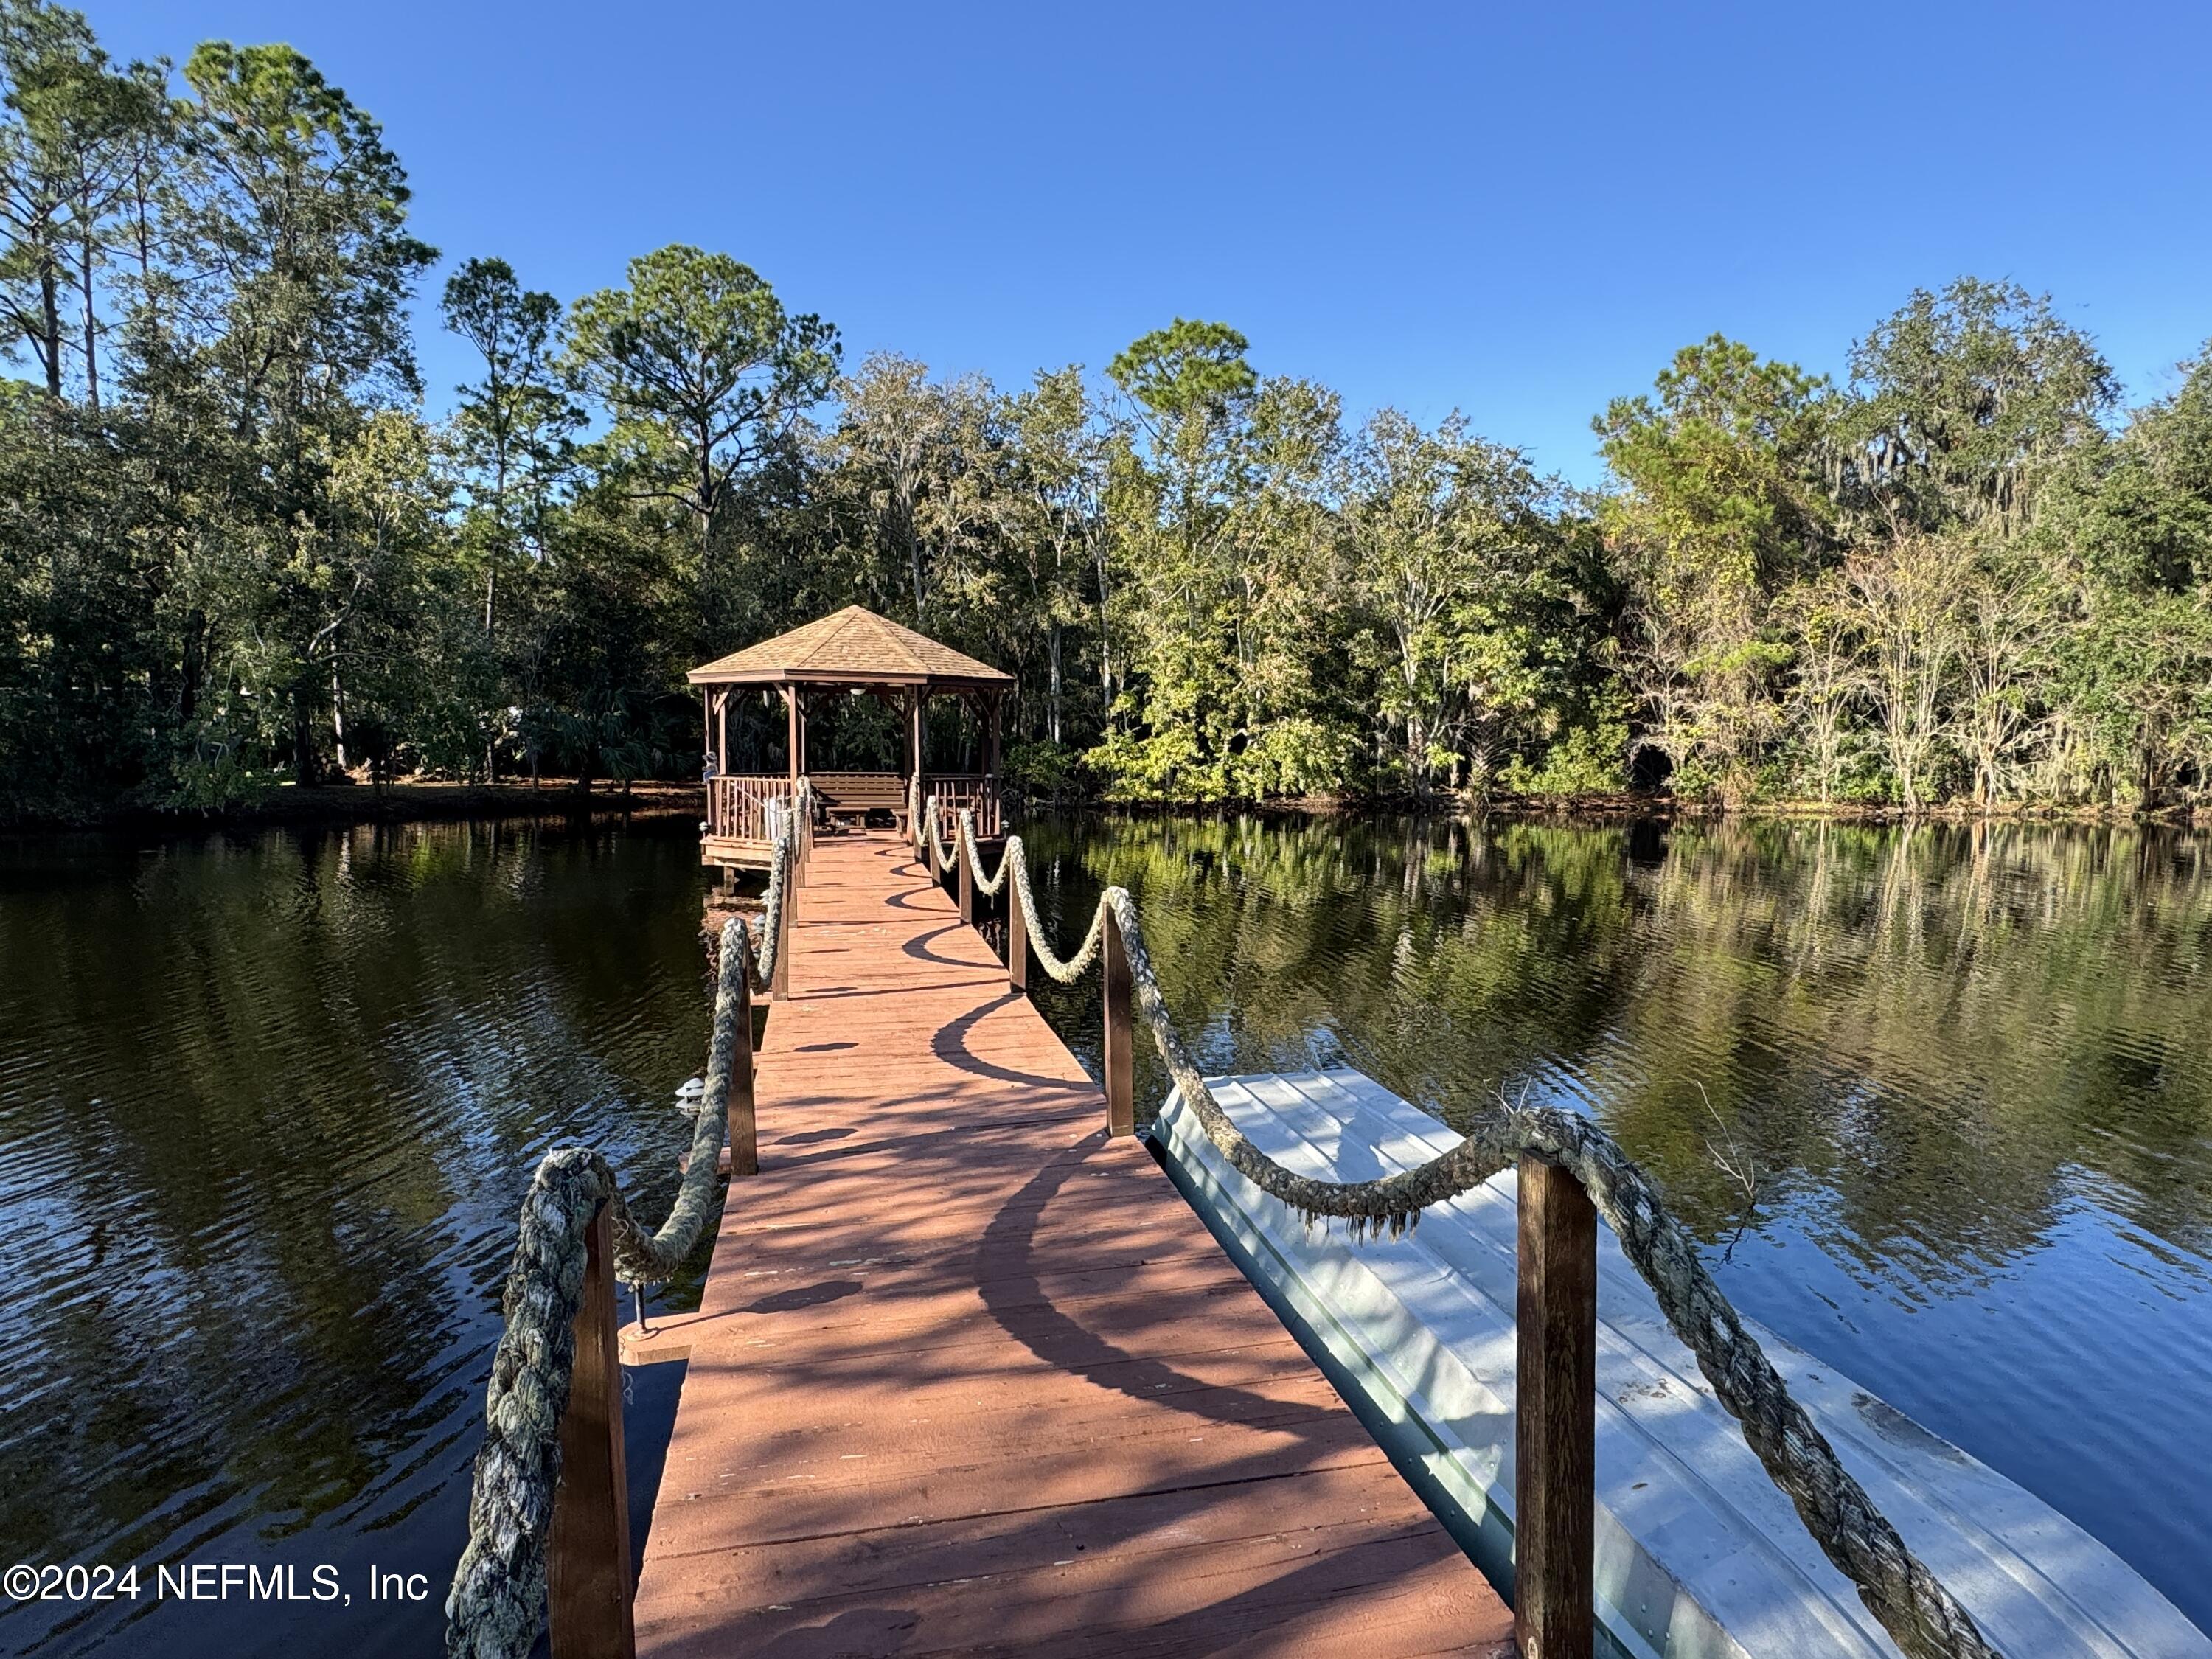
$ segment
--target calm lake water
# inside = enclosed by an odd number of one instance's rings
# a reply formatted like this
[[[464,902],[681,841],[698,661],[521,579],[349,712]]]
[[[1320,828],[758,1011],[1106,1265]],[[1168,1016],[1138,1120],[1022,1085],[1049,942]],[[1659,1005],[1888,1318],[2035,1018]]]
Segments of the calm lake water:
[[[0,1562],[141,1563],[143,1595],[72,1620],[54,1606],[0,1607],[0,1653],[409,1656],[441,1652],[442,1602],[465,1526],[469,1478],[519,1198],[545,1149],[582,1138],[605,1149],[648,1215],[665,1213],[688,1129],[672,1091],[703,1065],[708,988],[698,932],[702,883],[692,836],[481,824],[386,827],[136,843],[90,837],[0,841]],[[295,1567],[304,1595],[316,1563],[336,1566],[352,1606],[155,1602],[154,1566],[187,1561]],[[666,1367],[637,1373],[631,1404],[645,1443],[672,1413]],[[427,1578],[425,1601],[368,1603],[370,1565]]]
[[[2054,1503],[2132,1561],[2201,1624],[2212,1624],[2212,840],[2155,832],[1540,826],[1235,819],[1048,822],[1029,829],[1042,906],[1068,944],[1105,879],[1137,891],[1171,1006],[1212,1068],[1352,1064],[1449,1119],[1509,1091],[1571,1099],[1603,1119],[1667,1188],[1740,1305]],[[670,1101],[703,1062],[707,999],[696,844],[684,823],[623,830],[439,825],[139,842],[87,837],[0,841],[0,1561],[336,1565],[351,1607],[115,1604],[72,1623],[45,1607],[0,1608],[0,1652],[415,1655],[436,1650],[518,1197],[544,1148],[582,1138],[606,1150],[648,1218],[665,1209],[687,1125]],[[1097,1048],[1096,988],[1036,998],[1086,1061]],[[669,1412],[671,1367],[633,1374],[633,1433],[648,1449]],[[428,1577],[422,1604],[366,1603],[369,1564]],[[1707,1147],[1730,1140],[1767,1173],[1749,1210]]]

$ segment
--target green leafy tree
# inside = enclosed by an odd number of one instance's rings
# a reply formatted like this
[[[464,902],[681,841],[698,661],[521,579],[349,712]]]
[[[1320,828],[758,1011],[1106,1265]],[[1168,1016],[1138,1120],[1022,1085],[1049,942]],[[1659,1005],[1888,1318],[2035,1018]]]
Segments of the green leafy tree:
[[[669,463],[659,481],[645,472],[632,490],[677,501],[694,518],[702,560],[711,545],[712,526],[737,477],[763,459],[799,414],[827,395],[836,379],[840,346],[835,328],[811,314],[790,315],[767,282],[734,258],[672,244],[629,262],[628,286],[586,295],[573,306],[564,362],[580,388],[607,406],[616,420],[610,455],[632,446],[644,457]]]
[[[459,520],[457,553],[481,594],[481,628],[472,642],[448,636],[442,653],[453,684],[472,688],[472,715],[452,714],[441,728],[450,732],[471,724],[483,731],[482,763],[488,775],[496,776],[506,673],[501,626],[501,592],[527,583],[548,554],[560,494],[574,465],[574,434],[584,420],[556,368],[553,356],[562,308],[553,295],[524,289],[505,260],[474,258],[460,266],[446,284],[441,307],[447,327],[475,346],[484,364],[483,379],[461,387],[451,428],[453,451],[460,463],[468,506]]]
[[[1833,403],[1826,382],[1789,364],[1761,360],[1747,347],[1717,335],[1680,351],[1650,395],[1615,400],[1595,425],[1605,459],[1621,488],[1603,503],[1605,531],[1636,590],[1639,623],[1632,672],[1647,723],[1642,742],[1665,753],[1687,785],[1693,773],[1735,797],[1749,793],[1752,770],[1776,720],[1775,675],[1787,657],[1769,630],[1772,594],[1819,562],[1831,540],[1831,517],[1821,479]]]
[[[381,776],[402,737],[424,714],[441,714],[463,698],[471,674],[434,681],[416,673],[425,609],[441,597],[435,586],[439,536],[448,492],[433,466],[430,433],[411,412],[383,410],[372,415],[328,459],[327,508],[320,522],[297,540],[298,582],[315,593],[325,620],[309,639],[303,670],[327,671],[334,757],[340,769],[374,758]],[[447,720],[427,723],[440,765],[458,770]],[[483,733],[477,731],[465,753],[471,758],[483,749]]]
[[[104,279],[125,210],[145,177],[147,161],[169,140],[164,65],[115,65],[97,42],[82,14],[39,0],[5,0],[0,6],[0,79],[7,113],[0,129],[0,303],[11,332],[30,350],[52,398],[59,398],[72,353],[88,405],[97,410],[101,398],[101,342],[111,325],[103,300]]]
[[[2212,631],[2212,350],[2181,365],[2182,383],[2173,393],[2136,409],[2118,436],[2082,442],[2051,484],[2024,546],[2069,599],[2070,623],[2049,653],[2044,693],[2051,704],[2051,741],[2040,786],[2045,793],[2160,807],[2205,789],[2212,768],[2205,746],[2205,640]]]
[[[980,374],[933,381],[921,362],[895,354],[877,352],[837,388],[839,419],[823,443],[849,528],[869,538],[884,592],[900,592],[901,608],[916,625],[963,635],[992,631],[1012,496],[1009,471],[1012,453],[1005,401]]]
[[[1340,404],[1326,389],[1288,379],[1262,383],[1244,359],[1245,337],[1223,325],[1176,319],[1170,327],[1141,337],[1110,363],[1108,374],[1129,401],[1133,441],[1115,449],[1106,498],[1138,721],[1143,732],[1111,732],[1093,762],[1123,787],[1140,793],[1192,793],[1205,796],[1310,792],[1339,787],[1357,743],[1326,691],[1334,679],[1317,617],[1338,588],[1335,535],[1324,499],[1341,448]]]
[[[664,501],[659,516],[631,500],[627,473],[618,471],[589,482],[564,518],[556,550],[547,562],[523,678],[520,741],[534,770],[546,761],[571,769],[582,789],[601,776],[623,782],[688,763],[697,750],[688,727],[696,706],[673,690],[688,662],[683,613],[693,593],[682,556],[690,542],[682,514]]]
[[[445,285],[441,310],[447,327],[475,347],[484,362],[483,379],[460,387],[453,427],[459,457],[469,473],[471,503],[486,532],[510,556],[538,543],[557,490],[574,462],[574,434],[584,419],[557,374],[553,356],[561,314],[559,301],[550,293],[525,290],[504,260],[475,258],[464,264]],[[485,600],[485,632],[494,629],[495,592],[488,584]]]
[[[2054,655],[2049,693],[2057,708],[2062,738],[2045,792],[2058,798],[2077,791],[2100,803],[2127,808],[2156,809],[2171,805],[2188,789],[2201,799],[2212,776],[2212,610],[2199,598],[2166,592],[2108,589],[2100,593]]]
[[[2118,437],[2087,434],[2054,483],[2035,538],[2046,556],[2078,558],[2084,579],[2124,591],[2173,593],[2212,591],[2212,344],[2181,367],[2182,382],[2175,392],[2133,410]]]
[[[1852,348],[1845,391],[1718,335],[1682,350],[1646,395],[1615,400],[1596,423],[1612,477],[1601,495],[1572,494],[1454,417],[1426,428],[1386,410],[1348,436],[1338,395],[1310,380],[1259,374],[1235,329],[1185,318],[1132,343],[1095,385],[1073,367],[1015,391],[883,352],[841,380],[836,334],[730,258],[674,246],[634,261],[625,285],[562,306],[488,258],[452,272],[441,311],[483,364],[440,427],[422,418],[409,308],[432,252],[409,232],[407,178],[375,121],[290,47],[203,44],[181,70],[112,60],[79,14],[41,0],[0,0],[0,327],[26,378],[0,383],[0,814],[98,814],[126,801],[216,809],[331,769],[495,775],[507,757],[593,781],[692,771],[698,726],[684,668],[855,601],[896,614],[1018,674],[1005,738],[1019,775],[1041,790],[1217,799],[1468,787],[1570,796],[1618,787],[1629,759],[1667,757],[1672,789],[1734,805],[1776,795],[1991,812],[2028,803],[2174,811],[2212,800],[2212,358],[2117,421],[2118,388],[2092,341],[2021,289],[1966,279],[1915,295]],[[864,700],[816,710],[821,744],[882,764],[895,722]],[[1365,883],[1322,835],[1282,879]],[[928,740],[943,761],[974,764],[980,726],[946,708]],[[765,760],[768,722],[741,699],[731,710],[736,754]]]
[[[183,198],[177,214],[185,253],[209,273],[198,307],[215,329],[204,349],[242,434],[267,441],[287,463],[297,464],[311,425],[345,416],[349,403],[411,399],[420,392],[406,312],[416,280],[437,253],[405,230],[410,191],[398,158],[385,146],[380,126],[291,47],[210,42],[194,51],[183,72],[194,97],[185,131],[194,170],[179,182]]]
[[[1068,641],[1088,622],[1097,637],[1101,714],[1114,696],[1104,500],[1112,431],[1095,407],[1079,367],[1071,366],[1057,371],[1038,373],[1030,389],[1014,398],[1007,415],[1016,457],[1014,483],[1024,507],[1018,523],[1030,614],[1044,623],[1046,737],[1055,750],[1067,740]]]
[[[2074,450],[2100,437],[2100,419],[2116,404],[2118,392],[2112,372],[2087,336],[2055,316],[2049,301],[2015,285],[1960,277],[1938,294],[1922,289],[1852,348],[1850,369],[1856,398],[1839,434],[1849,463],[1850,497],[1863,518],[1870,514],[1888,525],[1936,530],[1993,520],[2009,532],[2027,524],[2040,491]]]
[[[833,437],[835,465],[845,473],[846,493],[855,497],[880,555],[902,567],[912,616],[918,619],[927,614],[936,586],[933,550],[924,544],[923,502],[951,458],[953,410],[948,388],[931,385],[926,364],[896,353],[872,353],[857,374],[837,386],[840,416]]]
[[[1402,775],[1417,792],[1458,786],[1462,767],[1477,785],[1488,781],[1516,742],[1527,738],[1552,682],[1546,611],[1563,592],[1549,556],[1558,539],[1547,510],[1552,487],[1537,477],[1519,452],[1474,437],[1456,412],[1430,433],[1394,410],[1371,416],[1351,447],[1343,495],[1342,522],[1359,592],[1379,647],[1376,712],[1400,729]]]
[[[194,51],[183,72],[194,97],[184,124],[190,164],[172,186],[181,253],[204,274],[192,287],[179,347],[194,356],[226,419],[233,499],[252,520],[241,543],[261,566],[263,604],[226,644],[237,656],[230,669],[258,683],[265,720],[281,706],[294,769],[303,781],[319,775],[325,733],[335,737],[343,696],[341,638],[356,588],[328,554],[345,544],[333,520],[332,471],[377,408],[411,399],[420,392],[405,310],[416,276],[436,254],[407,231],[405,175],[375,123],[291,47],[211,42]]]

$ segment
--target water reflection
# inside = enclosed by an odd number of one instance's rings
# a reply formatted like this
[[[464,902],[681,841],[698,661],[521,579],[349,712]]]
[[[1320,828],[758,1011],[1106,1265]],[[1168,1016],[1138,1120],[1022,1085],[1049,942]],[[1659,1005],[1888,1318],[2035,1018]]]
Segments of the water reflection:
[[[11,1475],[0,1494],[0,1556],[12,1561],[216,1562],[341,1564],[350,1583],[368,1563],[429,1576],[429,1603],[334,1620],[325,1609],[112,1606],[73,1626],[46,1607],[0,1611],[0,1645],[187,1652],[429,1651],[459,1539],[514,1206],[538,1155],[555,1140],[590,1138],[658,1207],[666,1202],[685,1126],[670,1105],[673,1086],[698,1067],[704,1019],[696,843],[687,836],[441,824],[126,845],[88,837],[0,845],[0,1268],[11,1289],[0,1319],[0,1448]]]
[[[1746,824],[1595,827],[1413,821],[1358,823],[1243,818],[1055,822],[1028,827],[1041,910],[1069,944],[1107,880],[1136,891],[1168,1000],[1210,1070],[1352,1064],[1450,1120],[1522,1090],[1576,1100],[1603,1119],[1663,1185],[1741,1304],[2057,1504],[2144,1571],[2200,1623],[2212,1624],[2212,1590],[2197,1568],[2212,1550],[2212,1314],[2206,1256],[2212,1187],[2212,841],[2166,830]],[[1035,996],[1088,1063],[1096,1057],[1097,990],[1041,987]],[[1712,1153],[1733,1142],[1768,1173],[1753,1210]],[[1165,1081],[1142,1043],[1139,1101],[1157,1101]]]

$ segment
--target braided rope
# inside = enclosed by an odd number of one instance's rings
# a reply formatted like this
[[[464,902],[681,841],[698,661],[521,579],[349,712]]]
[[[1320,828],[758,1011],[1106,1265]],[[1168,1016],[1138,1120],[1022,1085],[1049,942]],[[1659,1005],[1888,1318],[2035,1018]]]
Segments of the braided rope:
[[[927,798],[924,811],[930,852],[935,854],[934,867],[940,871],[953,866],[954,853],[947,849],[941,837],[939,822],[941,814],[937,796],[933,793]],[[961,832],[956,826],[956,836]]]
[[[542,1159],[521,1210],[517,1247],[503,1297],[506,1326],[496,1352],[487,1396],[485,1442],[476,1460],[469,1517],[470,1534],[447,1601],[447,1653],[453,1659],[523,1659],[544,1622],[547,1598],[546,1549],[559,1474],[559,1425],[568,1405],[574,1360],[574,1322],[582,1302],[588,1225],[601,1204],[620,1201],[613,1174],[599,1154],[585,1147],[566,1147]]]
[[[750,981],[755,990],[764,992],[771,988],[785,944],[785,891],[794,874],[795,836],[788,822],[778,837],[772,855],[769,884],[757,927],[760,936],[757,943],[750,932],[746,941],[752,948],[745,954],[759,964]]]
[[[487,1389],[485,1439],[474,1463],[469,1534],[446,1604],[448,1659],[526,1659],[544,1623],[547,1601],[546,1553],[560,1473],[559,1432],[574,1376],[574,1322],[582,1302],[588,1228],[602,1204],[609,1210],[615,1272],[634,1285],[661,1283],[677,1273],[696,1243],[712,1206],[726,1121],[723,1110],[702,1108],[695,1123],[689,1161],[669,1216],[650,1235],[633,1218],[612,1170],[599,1152],[583,1146],[558,1148],[542,1158],[520,1212],[516,1247],[502,1293],[503,1326]],[[738,1054],[738,1020],[750,1018],[746,988],[767,989],[784,943],[784,901],[797,846],[794,827],[787,821],[775,842],[759,941],[742,918],[732,917],[722,930],[703,1103],[726,1102]]]
[[[997,878],[987,882],[981,867],[974,811],[969,808],[961,808],[958,814],[961,846],[967,860],[975,890],[986,897],[994,897],[1005,885],[1009,870],[1007,861],[1002,857]]]
[[[1020,837],[1008,836],[998,878],[1014,873],[1030,949],[1055,980],[1070,982],[1091,963],[1109,914],[1120,930],[1137,1001],[1170,1077],[1212,1143],[1239,1173],[1306,1219],[1346,1218],[1357,1236],[1409,1230],[1426,1207],[1466,1193],[1528,1154],[1571,1173],[1617,1235],[1624,1254],[1650,1287],[1671,1328],[1690,1351],[1767,1474],[1787,1496],[1826,1557],[1856,1585],[1863,1603],[1910,1659],[2001,1659],[1966,1611],[1905,1545],[1797,1401],[1708,1272],[1692,1242],[1642,1170],[1610,1135],[1589,1120],[1555,1107],[1505,1103],[1477,1121],[1458,1146],[1397,1176],[1357,1182],[1324,1182],[1298,1174],[1267,1156],[1242,1133],[1213,1097],[1176,1030],[1146,951],[1135,902],[1122,887],[1104,890],[1081,951],[1059,964],[1041,934]],[[962,833],[973,859],[972,823],[963,815]]]
[[[1034,960],[1057,982],[1071,985],[1084,975],[1097,959],[1103,944],[1106,912],[1103,906],[1094,913],[1091,925],[1074,955],[1062,962],[1042,938],[1024,848],[1018,836],[1008,837],[1001,865],[1001,878],[1011,870]]]

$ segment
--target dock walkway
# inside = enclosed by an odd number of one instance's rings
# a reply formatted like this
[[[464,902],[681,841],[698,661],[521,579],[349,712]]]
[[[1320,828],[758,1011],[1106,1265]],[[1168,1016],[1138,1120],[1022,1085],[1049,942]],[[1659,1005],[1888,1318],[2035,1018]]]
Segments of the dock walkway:
[[[650,1656],[1237,1655],[1510,1653],[1510,1615],[1136,1141],[1105,1138],[1102,1095],[901,841],[854,836],[817,845],[795,938],[791,992],[771,1012],[757,1069],[760,1176],[732,1186],[699,1314],[661,1322],[659,1340],[690,1356],[635,1605],[639,1653]]]

